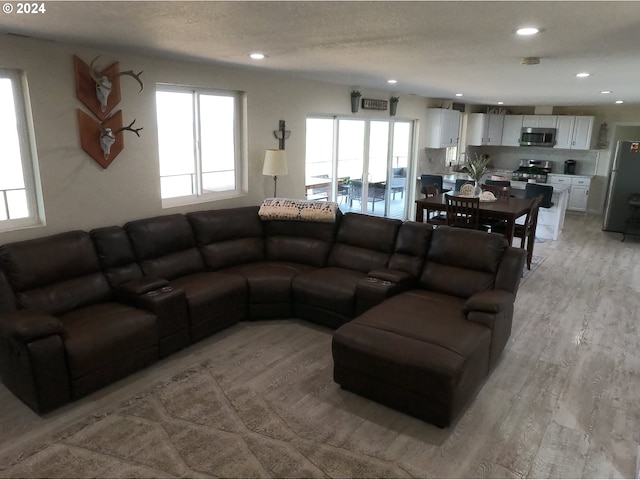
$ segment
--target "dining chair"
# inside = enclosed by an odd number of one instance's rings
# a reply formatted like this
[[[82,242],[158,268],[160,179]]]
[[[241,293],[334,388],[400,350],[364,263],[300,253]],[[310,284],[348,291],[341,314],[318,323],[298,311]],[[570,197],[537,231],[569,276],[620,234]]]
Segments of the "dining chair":
[[[474,181],[473,180],[463,179],[457,179],[455,182],[455,192],[460,192],[462,186],[466,184],[470,184],[475,185]]]
[[[511,182],[508,180],[494,180],[488,179],[485,181],[485,185],[489,185],[506,186],[511,186]]]
[[[338,179],[338,186],[337,197],[342,198],[341,203],[349,197],[350,185],[350,176],[346,176]]]
[[[540,195],[543,195],[543,199],[540,205],[541,208],[550,208],[554,206],[554,203],[552,202],[553,186],[549,185],[542,185],[534,183],[527,183],[525,187],[525,198],[529,199],[529,198],[533,199]]]
[[[479,197],[463,197],[450,195],[446,195],[446,206],[447,226],[475,229],[479,229],[479,208],[480,204]]]
[[[543,200],[543,195],[540,195],[532,199],[530,207],[527,213],[523,224],[516,223],[514,227],[514,238],[517,237],[521,239],[520,248],[526,249],[527,253],[527,267],[530,271],[535,241],[535,237],[537,225],[539,209]],[[504,233],[504,228],[496,226],[492,231],[493,232]]]
[[[490,185],[486,183],[481,186],[482,191],[488,191],[492,193],[498,201],[510,198],[511,194],[511,186]],[[499,230],[506,224],[506,220],[498,218],[493,218],[489,215],[487,216],[483,215],[480,220],[481,225],[489,229],[493,232]]]
[[[482,191],[489,191],[494,194],[495,197],[499,199],[509,198],[511,195],[511,186],[507,186],[495,185],[486,183],[481,186]]]
[[[437,225],[446,225],[447,221],[446,212],[435,210],[426,209],[426,223]],[[435,184],[423,186],[421,190],[425,197],[426,198],[438,196],[440,192]]]
[[[437,185],[439,192],[443,192],[443,176],[441,175],[422,174],[420,177],[421,189],[428,185]]]

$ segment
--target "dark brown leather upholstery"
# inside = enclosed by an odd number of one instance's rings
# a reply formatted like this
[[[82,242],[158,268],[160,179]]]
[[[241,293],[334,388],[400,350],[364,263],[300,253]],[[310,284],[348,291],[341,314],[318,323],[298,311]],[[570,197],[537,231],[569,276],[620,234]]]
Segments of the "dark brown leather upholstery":
[[[96,249],[101,267],[109,283],[114,290],[118,299],[152,313],[157,317],[159,342],[158,347],[160,357],[164,357],[190,344],[189,313],[184,291],[175,287],[171,287],[166,279],[144,276],[142,269],[137,263],[131,242],[125,230],[120,227],[114,226],[91,230],[90,234]]]
[[[172,285],[184,291],[188,307],[191,342],[199,340],[233,324],[245,318],[247,310],[246,302],[247,288],[245,279],[239,275],[208,272],[197,245],[191,225],[185,216],[177,214],[140,220],[127,223],[124,228],[129,236],[138,262],[146,276],[169,279]]]
[[[344,387],[444,427],[459,415],[496,363],[509,338],[515,298],[526,252],[508,246],[500,235],[441,227],[357,214],[338,215],[334,223],[319,223],[296,220],[260,220],[257,206],[139,219],[121,227],[98,228],[89,234],[77,231],[0,247],[0,375],[2,382],[34,410],[44,412],[88,393],[181,348],[245,318],[285,318],[293,315],[339,329],[334,336],[335,379]]]
[[[157,360],[158,356],[158,334],[155,316],[142,310],[112,302],[113,296],[106,278],[100,269],[98,258],[89,234],[77,230],[44,238],[9,244],[0,248],[0,263],[17,299],[19,310],[0,317],[0,330],[2,334],[0,374],[4,383],[35,411],[46,411],[112,382]]]
[[[247,280],[249,296],[249,318],[280,318],[292,316],[291,282],[296,275],[324,266],[335,235],[336,223],[324,223],[295,221],[261,221],[256,207],[217,210],[187,214],[206,265],[210,269],[240,275]]]
[[[298,275],[293,280],[294,311],[296,315],[334,328],[352,319],[356,314],[356,290],[358,282],[367,277],[368,273],[373,270],[387,268],[389,260],[394,250],[396,237],[402,222],[394,219],[347,213],[340,221],[336,235],[336,240],[330,251],[327,266],[310,272]]]
[[[503,236],[447,227],[440,227],[433,231],[427,257],[417,288],[400,293],[368,310],[354,320],[340,327],[334,334],[332,348],[334,360],[334,378],[342,387],[443,427],[450,425],[460,414],[496,364],[510,334],[517,280],[502,270],[522,272],[525,252],[508,247]],[[503,290],[494,289],[499,277]]]

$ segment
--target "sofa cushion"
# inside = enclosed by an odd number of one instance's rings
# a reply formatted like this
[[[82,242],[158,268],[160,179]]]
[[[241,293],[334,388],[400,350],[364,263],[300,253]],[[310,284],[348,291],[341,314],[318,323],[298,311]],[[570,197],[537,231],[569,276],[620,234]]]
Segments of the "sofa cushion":
[[[358,281],[367,276],[361,272],[335,267],[327,267],[296,276],[293,280],[293,288],[294,302],[320,308],[334,312],[346,317],[352,318],[355,314],[355,292]]]
[[[447,426],[459,413],[480,386],[489,371],[489,347],[492,333],[488,328],[466,320],[462,311],[463,301],[434,292],[412,291],[394,297],[371,309],[337,329],[333,337],[334,377],[343,387],[441,426]]]
[[[451,227],[439,227],[433,231],[432,237],[426,263],[420,279],[421,286],[426,289],[466,299],[478,292],[493,288],[500,261],[507,246],[507,242],[502,235]]]
[[[327,259],[334,240],[338,223],[299,221],[274,221],[264,221],[266,248],[266,259],[273,261],[290,262],[318,267],[326,266]]]
[[[70,373],[73,397],[82,396],[114,381],[157,360],[158,356],[158,328],[155,316],[147,312],[117,303],[103,303],[79,308],[60,316],[63,330],[62,335]]]
[[[192,226],[197,244],[200,250],[207,269],[218,270],[236,265],[261,261],[265,258],[263,225],[257,213],[259,207],[243,207],[239,208],[204,211],[187,214],[188,220]]]
[[[417,278],[419,277],[423,267],[429,247],[433,230],[433,226],[425,223],[409,222],[405,222],[399,229],[394,248],[394,251],[389,261],[388,268],[395,270],[400,270],[408,273]]]
[[[143,273],[141,268],[136,262],[134,251],[129,238],[126,232],[123,228],[116,226],[95,229],[90,232],[101,266],[111,286],[115,286],[142,277]]]
[[[12,287],[19,307],[43,311],[52,314],[62,313],[77,307],[106,301],[111,298],[111,292],[108,284],[100,269],[98,258],[90,237],[86,232],[73,231],[56,235],[8,244],[0,247],[0,265]]]
[[[137,260],[146,276],[150,276],[171,279],[199,271],[203,271],[205,267],[200,253],[197,249],[191,226],[188,221],[183,215],[176,214],[140,220],[127,223],[124,228],[130,238]]]
[[[191,341],[196,341],[212,334],[245,318],[247,309],[247,284],[244,278],[236,274],[212,272],[199,272],[180,277],[172,281],[173,286],[184,290],[188,305]]]
[[[398,220],[359,214],[346,213],[340,222],[336,236],[336,241],[331,250],[328,262],[329,266],[353,270],[365,273],[375,269],[386,267],[394,249],[396,237],[402,222]]]

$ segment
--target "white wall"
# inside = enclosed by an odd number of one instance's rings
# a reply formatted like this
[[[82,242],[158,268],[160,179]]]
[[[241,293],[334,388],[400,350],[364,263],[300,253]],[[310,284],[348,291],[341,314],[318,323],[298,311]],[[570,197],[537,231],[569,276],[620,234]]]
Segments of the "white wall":
[[[27,76],[35,129],[37,151],[46,215],[46,226],[0,234],[0,244],[76,229],[88,230],[99,226],[121,225],[130,220],[172,213],[258,204],[272,192],[273,180],[261,174],[265,149],[279,147],[273,133],[281,119],[286,120],[286,128],[292,132],[286,146],[290,174],[278,178],[278,192],[280,196],[304,198],[305,118],[311,114],[350,115],[350,87],[296,79],[283,75],[271,74],[260,68],[236,68],[111,51],[100,51],[83,47],[3,35],[0,39],[0,67],[25,70]],[[156,83],[182,84],[245,91],[247,95],[248,155],[248,191],[244,197],[163,210],[160,198],[154,87]],[[76,97],[72,57],[75,53],[88,64],[96,55],[101,68],[119,60],[121,70],[143,70],[144,91],[140,94],[135,80],[122,78],[122,101],[116,109],[122,109],[125,124],[136,118],[136,126],[144,127],[139,138],[125,131],[125,148],[105,171],[80,148],[76,109],[85,109]],[[427,98],[401,94],[396,118],[425,121]],[[364,97],[386,99],[397,92],[371,91],[360,89]],[[388,112],[361,111],[356,117],[388,116]]]

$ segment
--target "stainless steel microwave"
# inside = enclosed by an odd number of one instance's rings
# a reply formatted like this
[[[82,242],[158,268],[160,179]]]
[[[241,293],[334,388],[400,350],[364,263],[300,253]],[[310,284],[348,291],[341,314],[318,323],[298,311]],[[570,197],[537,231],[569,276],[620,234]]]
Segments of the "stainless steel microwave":
[[[520,146],[533,146],[552,147],[555,145],[556,137],[556,128],[545,128],[523,127],[521,131],[519,142]]]

